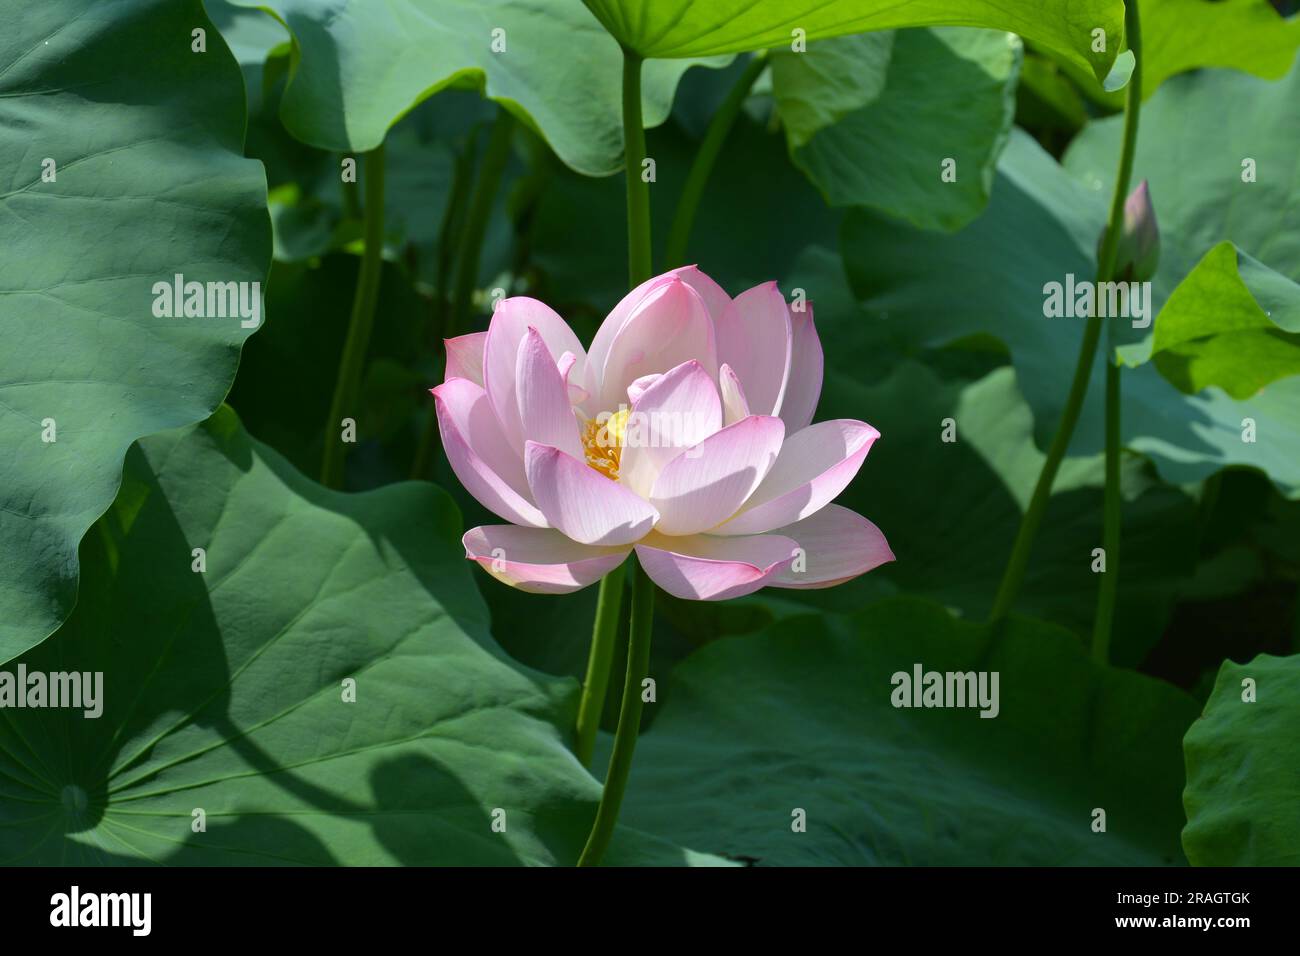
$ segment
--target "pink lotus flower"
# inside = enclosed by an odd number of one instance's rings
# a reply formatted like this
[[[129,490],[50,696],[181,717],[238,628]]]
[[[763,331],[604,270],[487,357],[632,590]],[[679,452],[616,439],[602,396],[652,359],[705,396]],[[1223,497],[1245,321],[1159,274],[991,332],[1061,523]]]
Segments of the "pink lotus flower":
[[[733,299],[698,269],[689,266],[649,280],[628,294],[606,318],[587,351],[557,313],[530,297],[507,298],[495,309],[488,331],[448,339],[446,380],[433,390],[443,446],[457,476],[474,498],[510,524],[474,527],[462,538],[468,556],[510,586],[538,593],[565,593],[595,583],[633,551],[658,587],[682,599],[723,600],[768,587],[809,588],[832,587],[894,559],[884,536],[869,520],[831,502],[854,477],[879,432],[861,421],[839,420],[811,424],[823,378],[823,354],[810,311],[793,313],[773,282],[758,286]]]

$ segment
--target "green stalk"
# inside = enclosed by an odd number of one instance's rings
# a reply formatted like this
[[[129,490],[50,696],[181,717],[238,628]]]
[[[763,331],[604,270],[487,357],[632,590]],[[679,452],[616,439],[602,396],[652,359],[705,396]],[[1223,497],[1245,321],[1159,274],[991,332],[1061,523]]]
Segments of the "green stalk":
[[[655,593],[655,586],[637,560],[632,558],[633,589],[629,634],[628,659],[618,724],[605,783],[593,826],[578,862],[578,866],[595,866],[599,864],[612,838],[619,811],[626,789],[638,735],[643,704],[641,683],[648,674]]]
[[[1101,332],[1101,318],[1096,314],[1094,302],[1094,313],[1087,321],[1072,381],[1060,422],[1051,443],[1028,507],[1023,517],[990,614],[990,621],[1000,620],[1009,612],[1021,587],[1034,541],[1042,522],[1055,478],[1067,450],[1082,409]],[[1125,121],[1118,174],[1115,182],[1110,213],[1099,256],[1096,283],[1107,282],[1114,271],[1120,230],[1123,226],[1123,210],[1132,169],[1141,96],[1134,96],[1135,84],[1141,79],[1136,66],[1128,88],[1125,110]],[[1138,54],[1137,3],[1127,3],[1126,8],[1126,29],[1137,58]]]
[[[1108,351],[1106,371],[1105,410],[1105,474],[1103,544],[1106,565],[1100,581],[1092,644],[1092,657],[1097,663],[1107,664],[1118,590],[1122,520],[1120,479],[1121,429],[1121,373],[1112,344]],[[1142,61],[1139,4],[1131,0],[1126,5],[1126,31],[1129,48],[1134,53],[1135,63],[1126,93],[1124,146],[1121,158],[1120,179],[1112,207],[1107,236],[1112,239],[1107,274],[1114,274],[1115,253],[1136,143],[1142,93]]]
[[[684,264],[691,231],[701,197],[722,147],[752,87],[768,62],[762,51],[753,56],[711,121],[690,169],[686,183],[678,203],[665,250],[665,265],[670,269]]]
[[[608,688],[621,607],[626,564],[608,573],[601,581],[588,663],[579,704],[575,753],[581,763],[589,768]]]
[[[627,198],[629,275],[631,288],[652,277],[651,229],[649,195],[649,185],[642,177],[642,164],[645,157],[645,132],[642,124],[641,87],[642,58],[625,48],[624,56],[622,100],[625,148],[625,174]]]
[[[624,48],[623,90],[622,97],[625,149],[625,186],[627,195],[629,287],[633,288],[651,277],[652,268],[649,184],[642,179],[641,168],[646,153],[641,104],[641,58]],[[575,753],[585,766],[590,760],[609,682],[623,589],[624,565],[607,574],[601,581],[587,670],[579,706]]]
[[[1105,443],[1105,475],[1103,541],[1105,569],[1101,576],[1092,641],[1092,656],[1095,662],[1102,664],[1108,663],[1111,629],[1117,597],[1121,519],[1120,472],[1120,368],[1113,360],[1107,363],[1105,397],[1106,408]]]
[[[454,166],[449,198],[439,230],[433,325],[434,334],[433,347],[439,348],[450,322],[450,286],[455,244],[453,237],[460,231],[464,217],[472,165],[473,143],[472,137],[462,152],[458,154]],[[411,480],[420,480],[429,468],[437,427],[436,408],[431,400],[417,444],[410,475]]]
[[[468,324],[468,314],[477,275],[485,233],[504,170],[509,158],[514,122],[513,117],[501,107],[494,121],[481,163],[459,244],[460,248],[450,305],[442,317],[441,334],[446,339],[462,333]],[[431,406],[417,445],[410,476],[418,480],[426,474],[431,462],[437,430],[436,411]],[[446,221],[443,242],[450,246],[450,222]],[[453,189],[464,173],[458,161]],[[454,195],[447,212],[450,217],[457,201]]]
[[[1087,320],[1075,370],[1060,423],[1050,445],[1027,509],[1021,521],[1008,563],[995,598],[990,620],[996,622],[1007,615],[1021,586],[1034,540],[1040,527],[1055,478],[1081,412],[1101,331],[1101,319],[1094,315]]]
[[[455,263],[455,252],[459,244],[457,237],[463,232],[465,217],[473,174],[474,140],[471,136],[464,149],[456,156],[448,200],[439,230],[437,263],[435,280],[437,297],[435,305],[435,332],[439,342],[443,337],[450,321],[452,270]]]
[[[364,229],[364,249],[344,348],[326,427],[320,482],[331,488],[339,488],[342,482],[346,447],[340,436],[341,421],[355,404],[370,338],[381,278],[384,225],[384,147],[382,143],[366,154],[363,175],[365,180]]]
[[[502,176],[509,157],[514,124],[513,116],[503,108],[499,108],[493,124],[478,175],[461,244],[461,249],[453,288],[452,311],[445,333],[446,337],[453,337],[465,331],[465,323],[477,277],[483,240]]]
[[[623,702],[619,709],[619,721],[600,804],[577,866],[598,865],[612,837],[628,781],[641,724],[641,682],[650,668],[650,627],[654,619],[654,585],[635,557],[632,561],[632,617],[628,631],[628,670],[623,683]],[[628,194],[628,287],[636,287],[649,278],[654,266],[650,248],[650,183],[641,178],[641,164],[646,154],[646,132],[641,120],[641,57],[624,47],[623,56],[623,167]],[[623,595],[624,564],[603,577],[597,604],[586,676],[578,709],[577,760],[589,762],[608,687],[617,629],[615,625]]]

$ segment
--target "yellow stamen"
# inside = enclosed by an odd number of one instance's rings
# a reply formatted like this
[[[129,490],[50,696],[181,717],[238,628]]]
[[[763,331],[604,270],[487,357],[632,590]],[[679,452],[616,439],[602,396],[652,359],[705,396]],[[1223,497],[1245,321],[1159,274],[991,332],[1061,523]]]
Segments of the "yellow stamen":
[[[584,447],[586,460],[589,466],[611,480],[618,481],[622,449],[625,438],[629,410],[625,408],[606,417],[604,421],[597,419],[588,419],[583,423],[582,442]]]

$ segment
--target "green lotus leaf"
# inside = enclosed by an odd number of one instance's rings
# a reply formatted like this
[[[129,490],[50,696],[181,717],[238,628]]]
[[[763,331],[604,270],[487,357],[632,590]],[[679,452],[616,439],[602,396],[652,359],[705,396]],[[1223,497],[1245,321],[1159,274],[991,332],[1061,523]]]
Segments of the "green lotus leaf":
[[[1142,675],[1093,664],[1073,636],[1049,624],[1016,617],[1000,629],[960,622],[935,603],[900,598],[881,602],[847,618],[809,615],[784,621],[759,634],[717,640],[678,665],[661,691],[661,711],[641,740],[622,819],[630,825],[750,863],[801,865],[1164,865],[1180,862],[1182,736],[1196,715],[1196,703],[1182,691]],[[925,703],[912,679],[918,667],[922,674],[970,675],[974,682],[953,680],[948,702],[965,707],[896,706],[899,700]],[[993,673],[997,673],[997,708],[991,706]]]
[[[1216,385],[1236,399],[1250,398],[1271,382],[1300,373],[1300,285],[1261,264],[1226,241],[1212,248],[1171,294],[1160,314],[1152,343],[1152,356],[1161,373],[1184,392],[1195,393]]]
[[[915,0],[902,4],[884,0],[717,0],[707,3],[679,0],[585,0],[586,4],[621,43],[646,58],[699,56],[766,49],[852,34],[903,27],[948,25],[982,27],[1018,33],[1051,49],[1100,78],[1105,78],[1119,51],[1123,33],[1123,4],[1117,0],[1009,0]]]
[[[14,657],[55,631],[77,600],[79,540],[114,499],[126,450],[137,437],[206,418],[220,402],[234,378],[241,345],[260,322],[260,285],[270,260],[270,233],[262,166],[242,157],[245,109],[239,69],[198,2],[53,0],[26,9],[0,32],[0,102],[7,118],[0,126],[0,165],[9,176],[0,196],[0,305],[6,340],[0,351],[0,444],[7,452],[0,467],[0,662]],[[173,308],[175,295],[155,292],[156,283],[174,289],[177,276],[201,289],[189,317]]]
[[[546,139],[563,161],[584,175],[608,175],[622,169],[621,51],[580,0],[419,0],[378,6],[358,0],[229,0],[236,5],[267,9],[289,29],[294,47],[294,69],[281,104],[281,117],[290,134],[320,149],[360,152],[379,146],[391,126],[424,99],[444,89],[472,85],[497,102]],[[656,126],[667,117],[678,80],[699,58],[647,63],[643,84],[643,115],[646,126]],[[728,56],[703,61],[710,66],[726,65]]]
[[[805,52],[775,51],[772,55],[772,85],[793,159],[833,206],[871,206],[926,228],[956,230],[978,215],[987,202],[997,160],[1011,128],[1022,48],[1014,34],[951,27],[865,34],[814,43]]]
[[[1184,741],[1188,781],[1183,798],[1188,821],[1181,838],[1189,860],[1197,866],[1293,866],[1300,862],[1300,820],[1295,812],[1300,799],[1300,744],[1295,729],[1300,722],[1300,656],[1279,657],[1263,654],[1244,664],[1224,662],[1202,716],[1189,728]]]
[[[207,423],[146,438],[130,453],[121,494],[82,549],[86,569],[83,599],[59,633],[5,669],[28,677],[27,708],[6,710],[0,734],[0,858],[31,863],[572,865],[584,843],[601,789],[566,747],[576,708],[577,683],[532,672],[510,660],[488,634],[486,608],[470,582],[457,510],[445,493],[430,484],[409,482],[354,496],[328,490],[303,477],[275,452],[249,438],[233,412],[224,406]],[[31,675],[76,672],[97,688],[93,707],[31,707]],[[628,831],[611,863],[705,863],[721,861]]]

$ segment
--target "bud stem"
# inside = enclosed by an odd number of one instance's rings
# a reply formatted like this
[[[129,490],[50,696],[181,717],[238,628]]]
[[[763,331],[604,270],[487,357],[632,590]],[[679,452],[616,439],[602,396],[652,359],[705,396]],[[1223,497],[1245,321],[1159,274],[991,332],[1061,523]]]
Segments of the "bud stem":
[[[1107,354],[1105,401],[1105,484],[1103,510],[1103,546],[1106,559],[1106,572],[1101,576],[1092,640],[1092,657],[1098,664],[1108,663],[1111,635],[1118,590],[1122,520],[1120,478],[1121,432],[1121,372],[1112,343]],[[1123,196],[1131,176],[1142,96],[1142,60],[1139,3],[1129,1],[1126,5],[1126,32],[1129,48],[1134,53],[1135,63],[1126,94],[1124,141],[1115,201],[1112,207],[1109,232],[1117,236],[1123,213]],[[1106,276],[1114,272],[1116,242],[1112,240]]]
[[[1020,590],[1033,545],[1044,516],[1054,481],[1076,427],[1090,380],[1101,329],[1101,318],[1095,313],[1087,320],[1074,374],[1058,428],[1053,437],[1030,501],[1022,520],[990,614],[990,621],[1000,620],[1008,614]],[[1123,225],[1124,206],[1132,171],[1141,101],[1139,61],[1135,66],[1126,95],[1124,129],[1118,173],[1114,186],[1109,219],[1098,258],[1097,283],[1109,281],[1115,266],[1118,239]],[[1136,59],[1140,60],[1140,37],[1136,2],[1126,5],[1126,32]],[[1118,547],[1118,526],[1116,522],[1114,544]],[[1102,579],[1113,578],[1110,570]],[[1118,502],[1117,479],[1114,496]],[[1113,414],[1118,424],[1118,407]],[[1107,492],[1112,484],[1108,477]],[[1107,552],[1108,570],[1111,565]]]

